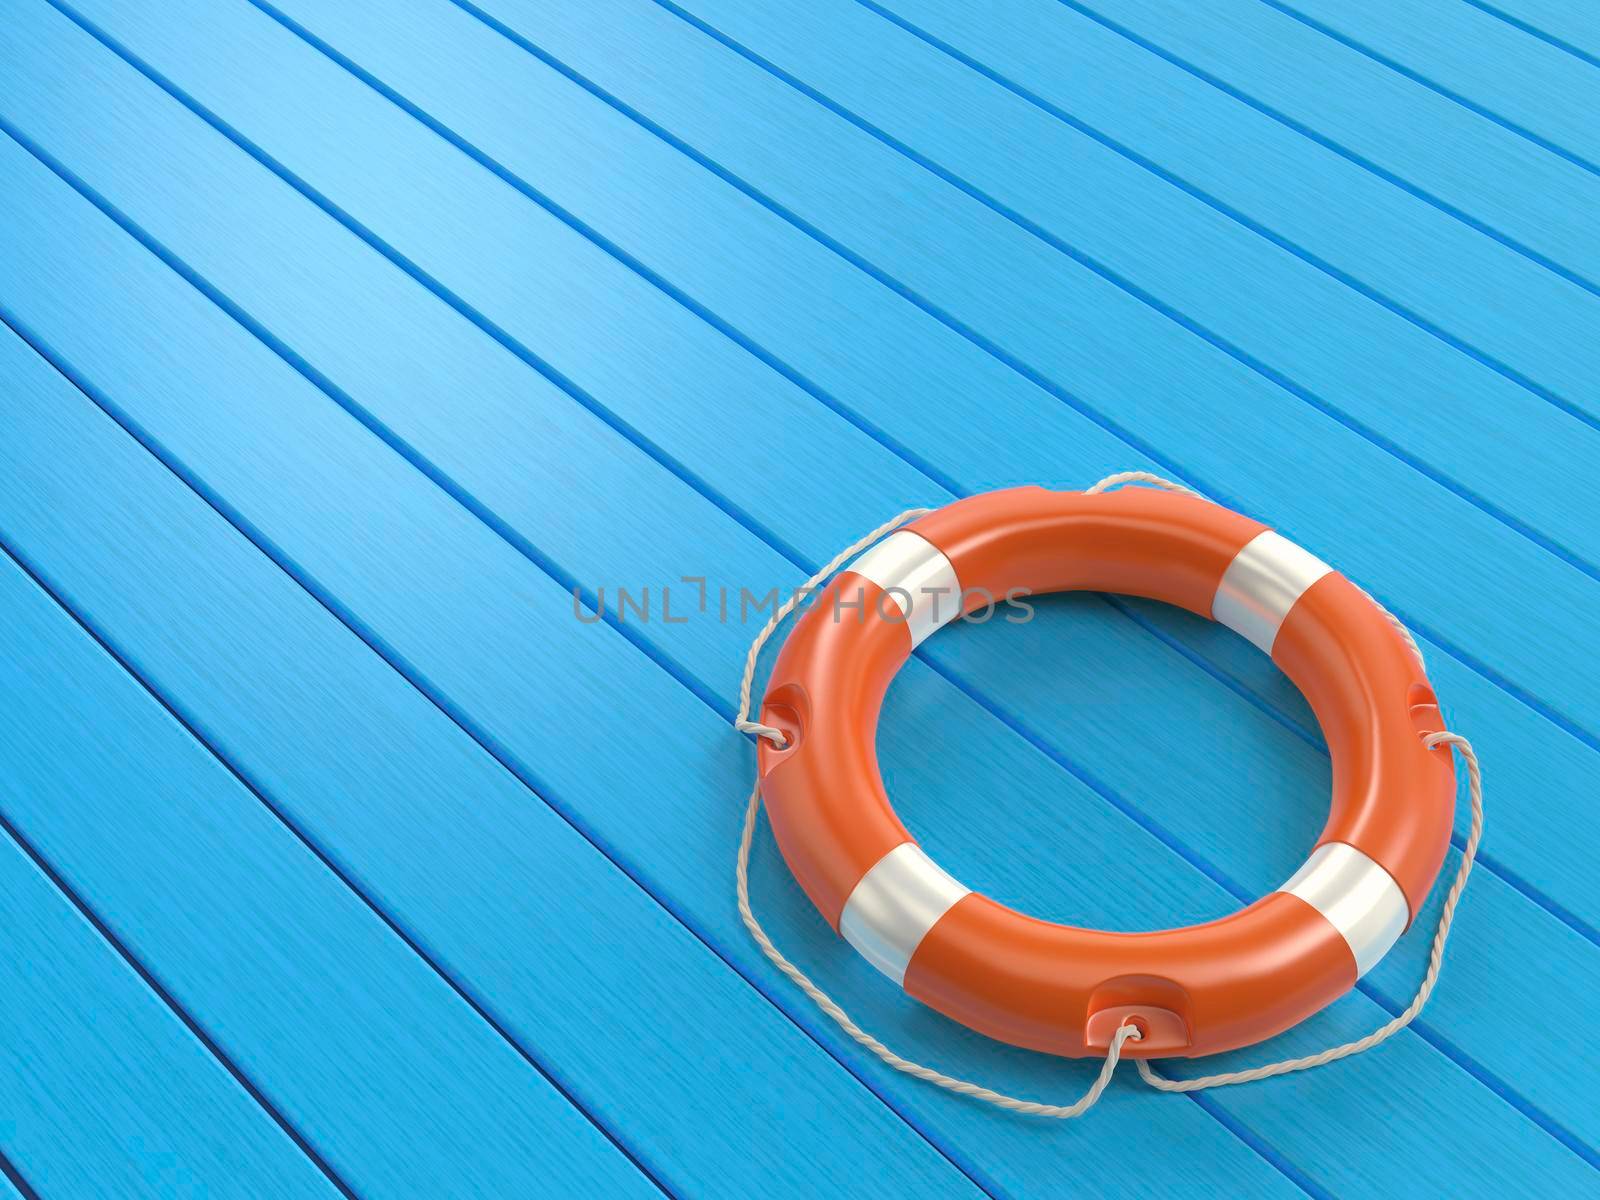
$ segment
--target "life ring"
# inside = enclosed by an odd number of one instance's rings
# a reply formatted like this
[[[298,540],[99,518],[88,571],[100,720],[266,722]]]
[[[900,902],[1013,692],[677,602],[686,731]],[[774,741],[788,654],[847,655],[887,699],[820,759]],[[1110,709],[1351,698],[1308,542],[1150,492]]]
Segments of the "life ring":
[[[1319,560],[1256,521],[1196,496],[1140,489],[1095,494],[1026,487],[975,495],[923,516],[857,557],[812,602],[783,644],[763,699],[760,719],[784,738],[761,743],[757,767],[773,830],[788,866],[817,909],[857,950],[910,995],[968,1027],[1007,1043],[1064,1056],[1104,1055],[1117,1028],[1131,1023],[1140,1035],[1123,1052],[1136,1057],[1207,1055],[1255,1043],[1299,1022],[1349,990],[1388,950],[1418,912],[1447,853],[1456,779],[1450,752],[1423,744],[1444,723],[1415,648],[1371,597]],[[1083,589],[1147,596],[1220,621],[1265,650],[1307,697],[1324,731],[1332,761],[1332,813],[1307,862],[1280,888],[1231,916],[1200,925],[1149,933],[1113,933],[1032,919],[967,888],[931,861],[895,816],[881,780],[873,742],[886,687],[918,643],[961,613],[1015,589],[1038,593]]]

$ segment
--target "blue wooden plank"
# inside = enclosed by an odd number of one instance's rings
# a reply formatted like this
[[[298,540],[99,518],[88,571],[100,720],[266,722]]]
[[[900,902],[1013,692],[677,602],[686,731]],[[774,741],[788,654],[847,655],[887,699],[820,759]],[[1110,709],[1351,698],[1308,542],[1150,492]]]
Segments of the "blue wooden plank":
[[[0,835],[0,922],[7,944],[0,971],[0,1154],[28,1185],[44,1196],[210,1197],[338,1196],[337,1189],[104,939],[8,834]],[[30,759],[48,776],[52,757],[122,744],[133,730],[153,728],[157,745],[181,742],[188,736],[173,724],[145,720],[149,699],[118,677],[120,671],[9,558],[0,556],[0,762],[0,811],[10,811],[10,793],[24,783],[10,766]],[[10,349],[2,373],[9,387],[29,386]]]
[[[1368,1020],[1372,1019],[1369,1016]]]
[[[50,506],[73,511],[90,531],[116,524],[54,493],[47,476],[27,475],[38,495],[8,515],[47,543],[40,552],[77,598],[212,738],[447,969],[479,990],[486,1011],[549,1061],[548,1068],[660,1174],[701,1192],[801,1194],[881,1167],[909,1191],[957,1192],[960,1177],[510,776],[129,440],[122,444],[64,445],[57,455],[101,476],[132,475],[155,494],[131,506],[173,530],[178,547],[145,547],[142,561],[96,571],[93,551],[115,556],[115,545],[66,547],[48,544]],[[491,543],[510,572],[503,614],[525,604],[522,576],[536,572],[119,232],[103,222],[57,241],[62,260],[17,262],[16,280],[58,280],[57,314],[39,314],[37,291],[20,301],[53,334],[52,317],[99,331],[129,325],[123,348],[159,361],[172,344],[196,349],[195,375],[173,362],[174,377],[135,379],[128,388],[217,411],[214,397],[229,392],[273,429],[296,391],[315,407],[297,427],[314,443],[336,446],[353,437],[375,466],[331,456],[305,465],[283,449],[260,476],[267,431],[254,447],[232,442],[267,491],[280,489],[296,519],[317,524],[348,488],[380,505],[368,528],[396,521],[385,492],[397,476],[446,517],[406,531],[406,540]],[[29,237],[36,246],[59,236],[66,188],[27,207],[58,231]],[[145,328],[146,301],[127,305],[149,275],[167,286],[146,302],[170,316]],[[237,361],[215,345],[218,326],[260,361]],[[448,586],[429,637],[461,617]],[[100,293],[107,309],[88,321],[84,297]],[[515,618],[480,632],[497,639]],[[471,576],[454,571],[458,588],[476,586]],[[547,669],[532,677],[537,687],[560,672]],[[761,1146],[748,1145],[751,1127],[764,1131]],[[357,571],[371,563],[344,547]],[[198,308],[211,322],[184,322]]]
[[[1484,0],[1464,0],[1475,8],[1491,15],[1592,65],[1600,66],[1600,10],[1582,0],[1501,0],[1497,3],[1489,3]]]
[[[1356,423],[1538,537],[1600,564],[1600,531],[1571,505],[1570,487],[1549,468],[1554,444],[1574,470],[1600,456],[1600,431],[1580,426],[1558,410],[1144,170],[846,0],[802,7],[706,1],[695,8],[750,48],[976,185],[1049,237],[1059,237],[1210,329],[1323,406]],[[838,330],[813,330],[815,302],[771,288],[768,261],[802,262],[827,284],[827,307],[850,299],[853,314],[895,309],[896,303],[802,234],[705,173],[542,63],[524,56],[449,4],[423,5],[403,24],[382,18],[383,5],[315,5],[290,1],[284,11],[443,125],[472,150],[545,194],[859,412],[867,373],[838,370]],[[659,204],[643,213],[599,175],[570,170],[571,156],[601,140],[649,179]],[[571,114],[535,140],[500,97],[514,88],[542,111]],[[1450,394],[1457,406],[1451,423],[1413,400],[1428,390]],[[706,254],[708,242],[731,243],[723,259]],[[1472,438],[1466,430],[1494,430],[1494,437]],[[901,345],[901,329],[882,336]]]
[[[1514,526],[1592,565],[1600,562],[1600,531],[1570,504],[1571,488],[1587,475],[1600,482],[1600,430],[1590,428],[1217,212],[1193,197],[849,0],[804,6],[719,0],[688,0],[688,7],[727,35],[1002,207],[1044,238],[1058,238],[1230,343],[1316,407],[1329,411]],[[1600,247],[1600,232],[1578,214],[1600,207],[1600,180],[1587,177],[1588,200],[1565,197],[1560,207]],[[1550,445],[1569,443],[1578,478],[1547,472]],[[1431,393],[1451,396],[1452,421],[1417,399]],[[1473,154],[1474,176],[1485,175],[1484,155]],[[1427,135],[1434,144],[1451,139],[1436,129]],[[1386,113],[1399,102],[1379,94]]]
[[[50,704],[31,690],[15,696],[31,749],[7,757],[7,818],[343,1180],[362,1195],[470,1194],[540,1189],[657,1194],[636,1168],[466,1005],[248,790],[149,698],[136,705],[138,689],[110,657],[96,650],[99,673],[81,684],[80,698],[109,693],[115,718],[86,755],[82,710],[94,701]],[[160,538],[184,536],[149,491],[123,489],[116,465],[85,444],[96,435],[114,450],[128,439],[14,336],[4,342],[6,440],[0,448],[0,539],[21,565],[50,586],[33,553],[52,541],[61,561],[76,549],[89,570],[113,571],[132,545],[155,561]],[[80,542],[71,496],[93,491],[101,526]]]
[[[1599,298],[1355,161],[1330,140],[1313,141],[1305,127],[1285,124],[1244,93],[1208,82],[1186,64],[1157,54],[1159,43],[1136,33],[1129,38],[1089,18],[1085,7],[1046,0],[1012,0],[986,12],[937,0],[896,0],[891,10],[983,63],[1004,78],[1108,133],[1320,260],[1547,395],[1594,415],[1592,330]]]
[[[149,295],[134,245],[111,228],[61,222],[76,207],[59,187],[33,200],[11,193],[29,236],[17,240],[16,277],[32,281],[29,316],[72,346],[73,355],[162,433],[196,456],[265,530],[268,544],[288,545],[297,561],[360,601],[363,614],[397,645],[396,660],[422,664],[417,676],[493,715],[491,743],[515,745],[555,787],[546,792],[562,803],[580,802],[599,823],[602,843],[627,846],[635,870],[647,881],[664,880],[673,906],[687,907],[749,966],[759,957],[745,939],[728,902],[727,857],[739,818],[736,795],[707,814],[706,797],[738,784],[746,753],[717,718],[665,676],[646,667],[617,638],[618,650],[572,620],[570,597],[547,581],[540,587],[537,625],[529,601],[538,575],[443,498],[416,475],[408,491],[391,482],[410,471],[375,441],[354,436],[355,426],[308,387],[287,388],[261,347],[241,358],[225,351],[214,329],[224,318],[201,323],[176,278]],[[297,661],[273,668],[273,646],[294,642],[246,597],[270,586],[229,559],[227,575],[243,577],[222,596],[206,592],[151,629],[148,598],[132,609],[117,597],[149,597],[168,576],[195,590],[197,567],[164,562],[100,577],[73,577],[124,635],[138,639],[140,660],[156,659],[165,688],[202,707],[207,725],[268,781],[270,791],[305,806],[326,789],[325,776],[363,738],[307,697],[276,698],[273,689],[306,668]],[[946,1137],[963,1157],[979,1157],[988,1171],[1023,1191],[1036,1194],[1061,1185],[1058,1146],[1030,1126],[977,1113],[959,1099],[928,1095],[920,1084],[879,1081],[909,1108],[937,1107]],[[830,1110],[867,1138],[875,1128],[840,1097],[802,1102],[800,1066],[792,1046],[769,1070],[750,1072],[763,1055],[749,1046],[725,1058],[706,1048],[696,1063],[677,1058],[697,1053],[693,1026],[682,1020],[668,1023],[676,1050],[651,1044],[650,1052],[686,1079],[705,1078],[709,1063],[724,1062],[760,1093],[741,1110],[742,1129],[773,1104],[807,1122]],[[1209,1145],[1205,1171],[1250,1194],[1284,1194],[1293,1188],[1193,1104],[1182,1103],[1134,1118],[1176,1145]],[[388,770],[369,762],[340,770],[340,785],[318,820],[352,822],[365,810],[383,812],[415,766],[403,760]],[[225,629],[177,662],[172,657],[173,632],[196,620],[195,612],[246,612],[266,630]],[[252,756],[262,712],[296,712],[328,742],[314,752],[299,741],[270,743]],[[1022,1056],[1024,1082],[1046,1095],[1077,1084],[1089,1071]],[[989,720],[988,738],[1003,743],[993,760],[1020,759],[1037,790],[1052,783],[1049,767]],[[462,390],[442,389],[455,412],[468,406],[486,372],[475,368],[486,356],[447,357]],[[375,546],[360,538],[363,551],[322,518],[325,503],[335,503],[357,527],[376,525],[392,532]],[[1153,895],[1218,905],[1213,889],[1195,875]],[[318,690],[354,696],[350,703],[393,723],[393,701],[379,705],[342,679]],[[1195,1166],[1176,1156],[1149,1168],[1151,1179],[1194,1178]],[[892,1012],[901,1008],[891,992],[863,974],[856,986]],[[1116,1191],[1122,1167],[1110,1161],[1079,1174]],[[424,329],[396,330],[407,344],[437,356],[443,349]],[[541,1015],[559,1022],[560,1006],[575,1011],[578,1030],[588,1029],[588,1007],[569,998]],[[364,285],[372,277],[336,254],[326,262],[330,280],[348,269]],[[659,781],[660,792],[642,811],[635,802],[640,775]],[[364,874],[380,871],[370,844],[348,850]],[[261,647],[250,663],[219,673],[216,663],[233,661],[240,645]],[[616,1059],[631,1058],[651,1036],[638,1030],[615,1050]],[[174,362],[159,348],[174,344],[207,348],[205,354]],[[912,1190],[940,1186],[917,1172],[890,1164]],[[453,857],[429,855],[410,869],[434,877]],[[683,1105],[704,1140],[708,1121],[703,1103]],[[522,932],[523,946],[561,941],[558,931]],[[841,958],[829,932],[811,918],[816,944]],[[493,961],[471,960],[459,964],[473,979],[492,973]],[[616,969],[633,976],[644,954],[618,955]],[[1089,825],[1119,824],[1090,800]],[[720,1021],[700,1012],[709,1036],[730,1037]],[[1123,887],[1139,888],[1141,857],[1134,857]],[[541,420],[532,436],[558,437],[560,424]],[[452,900],[474,892],[469,863]],[[811,1162],[831,1161],[822,1148],[800,1142]],[[881,1165],[889,1151],[877,1129],[872,1154]],[[615,705],[619,680],[635,699],[625,707]],[[485,803],[482,783],[467,789],[474,808]],[[767,862],[764,887],[785,887]],[[371,559],[376,550],[401,556],[381,566]],[[597,1058],[614,1052],[589,1032]],[[796,915],[798,895],[789,884],[783,894]],[[614,982],[619,1004],[639,1001]],[[769,1165],[768,1191],[786,1177]],[[636,757],[614,754],[617,745],[639,746]],[[792,992],[783,999],[815,1023]],[[403,391],[409,363],[390,381]],[[499,947],[500,959],[515,957],[514,943]],[[296,497],[318,496],[320,505],[308,509]],[[286,416],[284,394],[302,399]],[[236,329],[233,339],[249,349],[251,339]],[[315,649],[304,656],[315,663],[329,656]],[[550,679],[569,681],[565,691],[549,688]],[[947,804],[957,803],[961,793],[947,789]],[[510,836],[503,828],[477,837]],[[977,1131],[993,1126],[976,1147]],[[746,1154],[747,1133],[735,1142]],[[692,1139],[676,1153],[692,1154]],[[261,478],[263,457],[273,470]],[[781,1091],[767,1082],[782,1075]],[[914,738],[902,752],[916,755]],[[829,1125],[830,1140],[844,1136]],[[693,535],[705,529],[688,520]]]
[[[1600,282],[1600,236],[1582,214],[1595,207],[1595,165],[1502,115],[1439,87],[1431,78],[1390,68],[1381,49],[1360,41],[1369,28],[1367,4],[1340,6],[1294,0],[1222,4],[1209,23],[1167,0],[1112,0],[1093,9],[1342,148],[1346,152],[1594,285]],[[1449,39],[1446,9],[1488,20],[1457,2],[1426,16],[1388,5],[1399,29],[1427,30],[1427,41]],[[1459,46],[1462,53],[1503,65],[1510,78],[1525,74],[1480,43]],[[1356,38],[1341,36],[1333,25],[1349,29]],[[1503,33],[1527,41],[1504,26]]]
[[[1581,59],[1468,4],[1420,0],[1384,5],[1365,0],[1335,5],[1322,0],[1292,0],[1281,7],[1311,21],[1331,35],[1522,134],[1542,146],[1600,175],[1600,136],[1595,113],[1600,110],[1600,81],[1595,62]],[[1587,30],[1580,33],[1593,49],[1599,42],[1592,16]]]

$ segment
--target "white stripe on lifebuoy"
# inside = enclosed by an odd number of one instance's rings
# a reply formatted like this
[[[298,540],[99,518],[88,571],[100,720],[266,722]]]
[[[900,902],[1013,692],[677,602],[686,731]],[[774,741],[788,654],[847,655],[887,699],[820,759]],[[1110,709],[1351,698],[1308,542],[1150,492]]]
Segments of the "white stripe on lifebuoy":
[[[1321,913],[1343,935],[1355,959],[1358,979],[1379,962],[1403,932],[1411,915],[1404,894],[1386,870],[1362,851],[1346,843],[1329,843],[1319,846],[1299,870],[1276,890],[1297,896]]]
[[[925,936],[953,905],[971,892],[936,864],[915,843],[906,842],[891,850],[864,875],[849,896],[840,918],[840,932],[859,953],[898,985],[902,985],[909,961]]]
[[[904,616],[914,647],[942,626],[961,614],[961,586],[953,566],[944,553],[918,534],[903,529],[893,534],[860,556],[846,568],[876,584],[892,597]]]
[[[1213,602],[1213,618],[1236,631],[1269,654],[1283,622],[1299,597],[1333,568],[1276,532],[1264,531],[1245,545],[1237,554],[1220,581]]]

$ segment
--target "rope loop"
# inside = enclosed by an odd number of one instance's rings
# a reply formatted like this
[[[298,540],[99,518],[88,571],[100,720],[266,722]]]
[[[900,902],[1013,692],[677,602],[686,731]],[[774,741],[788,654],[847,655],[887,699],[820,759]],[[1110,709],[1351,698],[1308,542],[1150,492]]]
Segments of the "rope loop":
[[[1066,1120],[1079,1117],[1095,1105],[1111,1081],[1126,1042],[1140,1040],[1139,1030],[1127,1022],[1116,1028],[1097,1076],[1079,1100],[1063,1105],[1019,1099],[906,1059],[862,1028],[804,972],[779,951],[754,914],[749,897],[749,860],[762,800],[758,779],[748,798],[736,862],[736,893],[741,920],[763,954],[850,1038],[892,1068],[945,1090],[1024,1115]],[[1478,758],[1468,739],[1454,732],[1440,731],[1425,735],[1428,749],[1448,748],[1460,755],[1466,765],[1471,818],[1463,856],[1441,910],[1424,978],[1407,1008],[1365,1037],[1306,1056],[1242,1070],[1185,1079],[1164,1078],[1144,1059],[1134,1061],[1139,1075],[1146,1085],[1164,1092],[1188,1092],[1255,1081],[1320,1066],[1371,1049],[1407,1027],[1423,1009],[1437,984],[1454,915],[1476,859],[1483,829],[1482,781]],[[754,678],[762,649],[784,620],[845,563],[898,527],[933,510],[912,507],[848,546],[819,570],[772,615],[753,640],[744,665],[734,726],[738,732],[767,739],[780,750],[789,744],[783,731],[749,719]],[[1085,490],[1090,495],[1133,483],[1199,496],[1195,489],[1143,470],[1113,473]],[[1421,663],[1423,654],[1408,628],[1369,593],[1365,593],[1396,628]]]
[[[787,738],[780,729],[745,719],[739,719],[734,722],[735,729],[739,732],[766,739],[778,750],[787,749],[788,743]]]

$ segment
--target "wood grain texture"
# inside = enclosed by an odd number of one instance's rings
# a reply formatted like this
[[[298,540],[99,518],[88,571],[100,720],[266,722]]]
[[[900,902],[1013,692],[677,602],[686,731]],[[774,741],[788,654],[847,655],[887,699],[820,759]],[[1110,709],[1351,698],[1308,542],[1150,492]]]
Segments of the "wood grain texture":
[[[118,937],[348,1186],[364,1195],[503,1193],[535,1188],[545,1179],[564,1191],[593,1188],[639,1196],[659,1194],[634,1166],[471,1010],[275,816],[98,647],[81,636],[44,657],[59,674],[35,666],[25,674],[43,693],[11,689],[31,752],[8,757],[6,817]],[[126,454],[138,448],[15,337],[7,333],[4,464],[6,515],[0,534],[14,559],[54,588],[75,564],[70,552],[49,550],[50,530],[70,526],[73,494],[98,504],[91,537],[71,542],[80,568],[93,572],[96,554],[116,557],[137,544],[147,568],[159,564],[164,543],[192,549],[181,526],[167,520],[159,491],[130,492],[120,484],[114,460],[95,448]],[[179,503],[199,503],[149,459],[146,467]],[[179,629],[172,644],[194,650],[205,640]],[[225,662],[207,661],[220,686],[230,686]],[[149,602],[149,590],[125,595],[135,606]]]
[[[0,1154],[27,1164],[29,1185],[42,1195],[116,1194],[120,1196],[337,1197],[336,1188],[106,941],[9,834],[0,840],[0,919],[8,950],[0,959],[0,1090]],[[57,711],[70,741],[54,748],[79,755],[99,737],[114,740],[141,726],[142,718],[124,719],[122,703],[141,711],[150,702],[117,679],[119,671],[10,559],[0,562],[0,622],[4,755],[8,764],[23,756],[42,759],[49,751],[37,711]],[[181,744],[188,736],[173,726],[154,740]],[[23,364],[9,361],[8,382],[26,375]],[[18,779],[0,780],[4,808]],[[0,1192],[11,1198],[21,1194],[5,1185]]]
[[[1488,3],[1483,0],[1467,0],[1476,8],[1505,21],[1539,39],[1558,46],[1582,61],[1593,63],[1600,59],[1600,11],[1580,0],[1506,0],[1502,3]]]
[[[1326,0],[1296,0],[1286,7],[1317,22],[1333,36],[1356,45],[1369,54],[1534,139],[1549,150],[1579,160],[1589,172],[1600,172],[1600,132],[1594,115],[1600,102],[1600,78],[1595,65],[1469,4],[1427,0],[1382,5],[1368,0],[1334,6]],[[1571,4],[1567,20],[1547,20],[1551,14],[1530,13],[1534,27],[1559,36],[1567,33],[1571,45],[1592,55],[1600,44],[1600,27],[1591,4]]]
[[[1594,487],[1593,464],[1600,461],[1600,433],[1125,156],[1001,88],[951,57],[849,0],[804,7],[693,0],[694,13],[960,181],[1045,242],[1082,256],[1223,343],[1288,389],[1390,444],[1455,489],[1491,505],[1511,522],[1591,564],[1600,563],[1600,535],[1568,502],[1571,486]],[[379,5],[284,5],[287,13],[435,119],[477,152],[549,198],[878,427],[891,423],[858,397],[868,378],[830,363],[833,334],[806,328],[828,309],[866,310],[853,291],[909,324],[917,314],[860,277],[830,287],[821,302],[777,288],[771,262],[816,264],[807,275],[848,280],[850,266],[573,83],[441,0],[401,27],[378,19]],[[617,145],[647,173],[658,202],[642,213],[598,176],[566,167],[583,145]],[[1522,192],[1547,199],[1572,228],[1553,235],[1566,244],[1596,235],[1580,214],[1600,207],[1600,180],[1578,172],[1583,189],[1563,192],[1536,177],[1522,181]],[[1542,472],[1553,439],[1571,439],[1578,476],[1558,481]],[[530,140],[510,94],[543,112],[565,114],[546,137]],[[1455,419],[1442,424],[1416,398],[1429,393],[1451,395]],[[740,250],[714,260],[699,252],[710,239]],[[917,340],[960,344],[950,332],[933,327]],[[980,376],[966,386],[995,389]],[[1430,146],[1449,137],[1430,129]]]
[[[1357,3],[1341,7],[1290,0],[1223,4],[1217,14],[1226,24],[1205,23],[1163,0],[1112,0],[1084,8],[1202,75],[1224,90],[1321,140],[1326,148],[1414,193],[1434,206],[1493,232],[1551,266],[1596,285],[1597,247],[1593,228],[1585,228],[1581,215],[1600,180],[1577,147],[1562,148],[1520,124],[1488,94],[1475,101],[1426,74],[1410,70],[1387,52],[1405,48],[1381,29],[1416,31],[1411,39],[1425,45],[1472,46],[1455,35],[1440,36],[1462,13],[1472,24],[1486,23],[1539,56],[1559,53],[1459,3],[1389,5],[1390,18],[1376,18],[1380,6]],[[1549,88],[1544,108],[1581,105],[1583,90],[1567,71],[1566,88]],[[1536,70],[1502,44],[1504,71],[1522,86]],[[1463,57],[1484,63],[1485,37]]]
[[[935,0],[896,1],[893,10],[960,48],[1012,81],[1129,143],[1194,184],[1476,349],[1515,374],[1593,415],[1592,341],[1582,331],[1594,328],[1596,296],[1289,125],[1214,83],[1154,51],[1153,28],[1109,27],[1058,0],[1006,0],[983,9]]]
[[[0,34],[0,182],[17,236],[0,243],[0,313],[80,387],[70,437],[54,411],[26,414],[42,454],[8,459],[0,531],[18,522],[67,601],[327,848],[332,860],[668,1189],[685,1195],[885,1177],[918,1191],[976,1182],[997,1195],[1212,1187],[1253,1194],[1403,1191],[1420,1173],[1459,1193],[1591,1186],[1600,1062],[1587,1047],[1547,1070],[1549,1010],[1581,1010],[1600,981],[1600,902],[1586,858],[1597,710],[1581,650],[1593,648],[1593,526],[1541,469],[1561,462],[1587,495],[1596,458],[1584,411],[1588,294],[1533,258],[1068,6],[902,8],[911,31],[867,7],[608,3],[372,6],[85,3],[72,19],[32,2]],[[1486,874],[1469,898],[1443,990],[1421,1024],[1378,1055],[1305,1077],[1188,1100],[1116,1088],[1093,1126],[1041,1130],[891,1076],[825,1028],[746,943],[727,899],[727,862],[748,753],[724,727],[748,624],[576,621],[571,595],[711,576],[711,585],[785,586],[895,508],[1023,479],[1078,484],[1125,465],[1177,469],[1349,569],[1421,626],[1448,712],[1501,763]],[[971,884],[1045,916],[1138,929],[1225,913],[1292,872],[1320,822],[1327,764],[1302,702],[1231,634],[1151,605],[1050,601],[1025,629],[958,629],[931,643],[895,687],[880,746],[891,791],[934,856]],[[1563,157],[1264,5],[1195,42],[1366,146],[1577,262],[1593,242],[1574,214],[1594,181]],[[1043,1099],[1080,1087],[1088,1070],[987,1045],[897,997],[831,937],[763,846],[757,899],[807,964],[823,963],[849,1009],[923,1057]],[[1425,945],[1417,934],[1357,994],[1245,1062],[1363,1032],[1405,1002]],[[1061,1153],[1123,1136],[1156,1146],[1133,1177],[1115,1156]],[[108,479],[106,501],[61,486],[61,472]],[[1481,187],[1454,166],[1472,155],[1506,168]],[[1342,106],[1317,99],[1315,81],[1370,92]],[[1489,280],[1494,306],[1464,304],[1467,277]],[[130,528],[107,502],[151,515]]]

